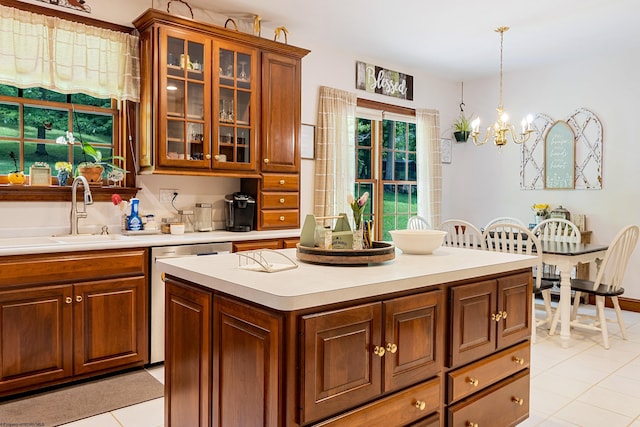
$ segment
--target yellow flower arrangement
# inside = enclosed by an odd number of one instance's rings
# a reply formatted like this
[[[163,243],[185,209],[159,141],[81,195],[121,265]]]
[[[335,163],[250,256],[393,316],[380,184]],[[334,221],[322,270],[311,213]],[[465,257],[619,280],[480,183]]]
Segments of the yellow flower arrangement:
[[[70,172],[72,171],[72,167],[71,163],[64,161],[57,161],[54,166],[57,171],[67,170],[65,171]]]
[[[549,204],[535,204],[531,206],[532,210],[534,211],[536,216],[540,216],[547,217],[550,215],[550,209],[551,209]]]

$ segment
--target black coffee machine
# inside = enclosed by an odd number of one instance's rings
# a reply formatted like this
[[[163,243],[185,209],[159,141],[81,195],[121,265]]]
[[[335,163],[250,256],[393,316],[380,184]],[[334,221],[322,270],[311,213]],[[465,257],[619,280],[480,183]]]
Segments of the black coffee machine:
[[[251,231],[253,225],[255,206],[255,200],[251,196],[237,192],[236,193],[225,195],[225,227],[226,231],[243,232]]]

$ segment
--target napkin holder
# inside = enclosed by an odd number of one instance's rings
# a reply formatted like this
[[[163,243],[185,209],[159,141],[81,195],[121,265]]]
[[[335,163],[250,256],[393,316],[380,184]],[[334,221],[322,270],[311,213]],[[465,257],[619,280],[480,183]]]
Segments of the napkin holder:
[[[342,213],[337,216],[316,217],[312,214],[308,214],[305,219],[301,232],[300,241],[300,245],[313,248],[315,245],[315,231],[318,221],[323,221],[329,219],[336,219],[335,225],[332,231],[332,249],[352,249],[353,233],[349,224],[346,213]]]

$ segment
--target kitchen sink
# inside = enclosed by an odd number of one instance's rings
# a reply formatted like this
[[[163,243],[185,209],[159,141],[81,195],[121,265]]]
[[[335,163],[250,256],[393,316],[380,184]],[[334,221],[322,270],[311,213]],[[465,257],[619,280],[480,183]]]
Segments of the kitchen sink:
[[[45,246],[49,246],[55,243],[50,236],[34,236],[30,237],[22,237],[0,238],[0,248],[15,247],[24,247]]]
[[[123,235],[115,234],[78,234],[76,235],[56,235],[49,237],[50,241],[61,243],[99,243],[108,241],[121,240],[125,240],[129,238]]]

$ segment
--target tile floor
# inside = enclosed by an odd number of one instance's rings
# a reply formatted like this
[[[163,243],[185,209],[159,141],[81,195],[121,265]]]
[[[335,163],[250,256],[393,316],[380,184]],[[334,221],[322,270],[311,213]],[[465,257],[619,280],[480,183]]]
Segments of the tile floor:
[[[600,345],[601,337],[599,333],[572,330],[572,337],[567,348],[563,347],[559,336],[550,336],[539,327],[536,343],[532,347],[530,417],[518,427],[575,427],[640,427],[640,313],[624,312],[624,319],[627,327],[628,341],[622,340],[617,324],[609,324],[610,349],[606,350]],[[163,398],[147,402],[64,425],[63,427],[163,427]],[[163,381],[163,367],[149,368],[150,373]],[[608,317],[614,318],[613,311],[608,310]]]

